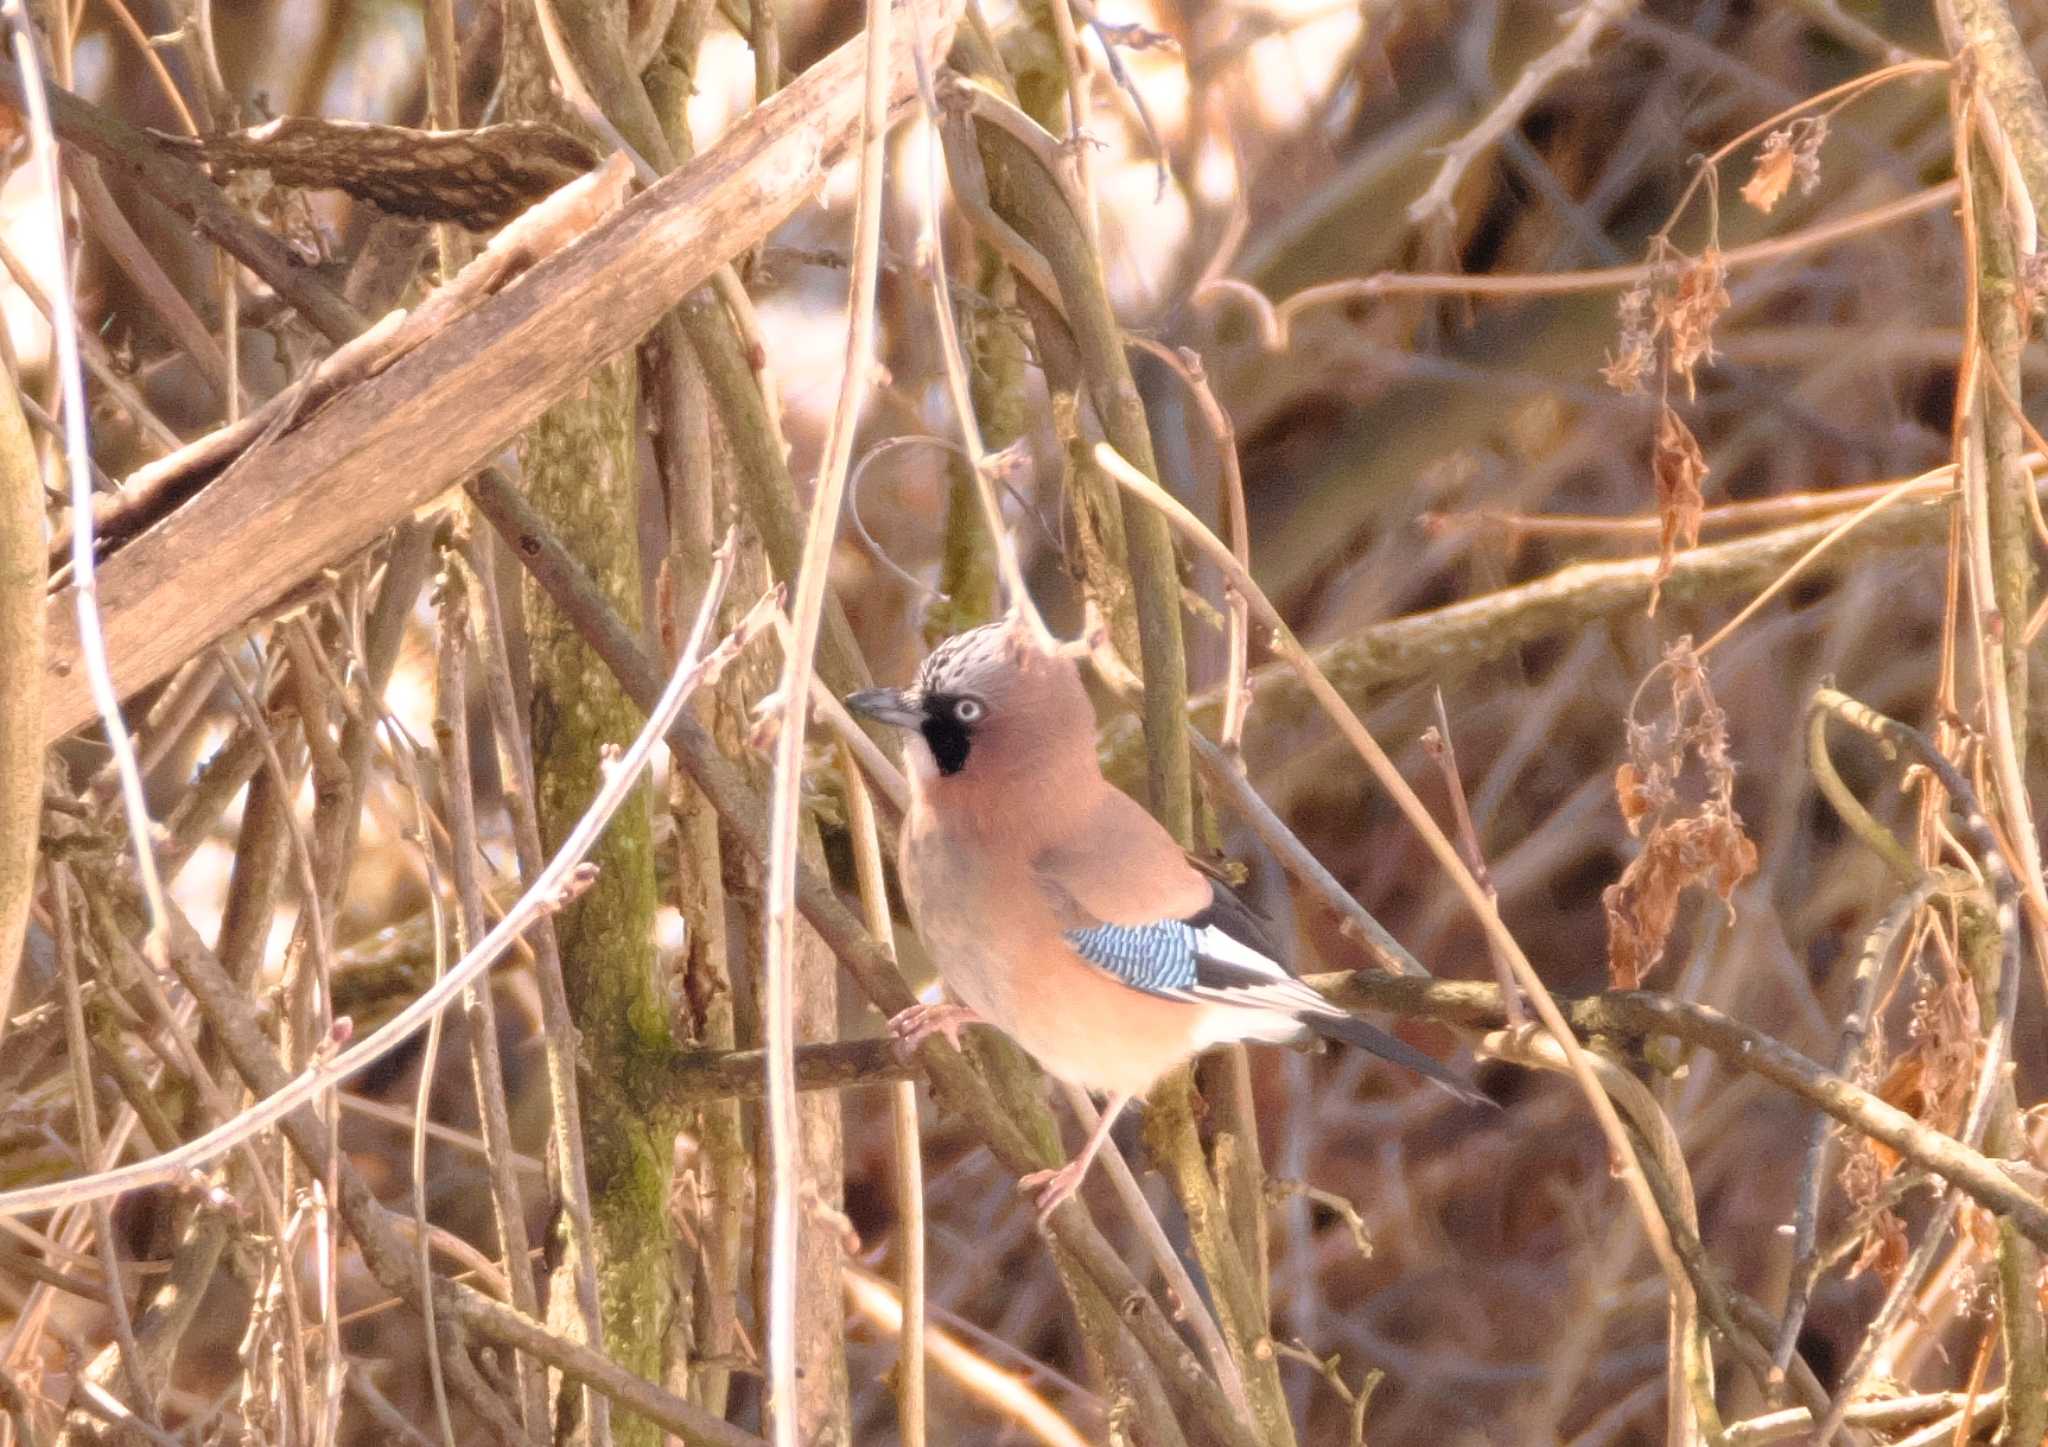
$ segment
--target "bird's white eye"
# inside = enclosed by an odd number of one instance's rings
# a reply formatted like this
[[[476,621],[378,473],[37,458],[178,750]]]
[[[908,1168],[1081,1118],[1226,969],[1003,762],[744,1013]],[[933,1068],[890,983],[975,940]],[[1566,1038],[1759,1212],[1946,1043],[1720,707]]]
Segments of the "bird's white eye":
[[[954,717],[963,724],[973,724],[985,716],[985,707],[980,701],[972,698],[963,698],[956,702],[953,709]]]

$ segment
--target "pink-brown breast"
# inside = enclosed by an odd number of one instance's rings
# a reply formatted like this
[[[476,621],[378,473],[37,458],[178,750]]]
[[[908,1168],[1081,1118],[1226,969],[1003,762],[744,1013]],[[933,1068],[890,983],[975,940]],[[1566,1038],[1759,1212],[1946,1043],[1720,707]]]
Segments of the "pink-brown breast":
[[[1104,786],[1101,798],[1038,801],[1022,807],[1013,796],[1006,811],[949,807],[943,828],[929,807],[914,807],[903,834],[899,865],[913,923],[951,993],[1010,1035],[1050,1073],[1091,1090],[1138,1094],[1198,1049],[1201,1007],[1141,992],[1088,963],[1064,940],[1063,931],[1082,921],[1064,917],[1079,900],[1095,920],[1129,923],[1192,912],[1208,899],[1208,885],[1171,845],[1170,837],[1132,802]],[[1070,895],[1049,886],[1040,869],[1106,835],[1126,848],[1122,856],[1095,854],[1065,878],[1076,887]],[[1151,880],[1122,876],[1116,858],[1152,868]],[[1161,853],[1131,815],[1167,846]]]

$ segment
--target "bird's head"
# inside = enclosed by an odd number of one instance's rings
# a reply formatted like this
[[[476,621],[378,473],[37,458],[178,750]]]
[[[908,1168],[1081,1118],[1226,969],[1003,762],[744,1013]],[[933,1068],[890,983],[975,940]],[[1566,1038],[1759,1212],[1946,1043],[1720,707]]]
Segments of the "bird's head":
[[[907,754],[912,770],[926,779],[1019,783],[1085,761],[1091,776],[1095,771],[1093,710],[1072,658],[1045,647],[1022,626],[1005,619],[943,639],[925,659],[911,688],[878,688],[855,693],[845,700],[849,709],[911,733]]]

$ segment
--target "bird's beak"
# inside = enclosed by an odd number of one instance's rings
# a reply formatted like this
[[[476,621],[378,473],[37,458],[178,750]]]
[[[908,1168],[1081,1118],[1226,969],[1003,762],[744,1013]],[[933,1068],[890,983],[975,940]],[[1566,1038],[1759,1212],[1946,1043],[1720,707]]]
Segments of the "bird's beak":
[[[923,712],[913,696],[901,690],[878,688],[856,692],[843,699],[848,709],[882,723],[905,728],[916,728],[923,722]]]

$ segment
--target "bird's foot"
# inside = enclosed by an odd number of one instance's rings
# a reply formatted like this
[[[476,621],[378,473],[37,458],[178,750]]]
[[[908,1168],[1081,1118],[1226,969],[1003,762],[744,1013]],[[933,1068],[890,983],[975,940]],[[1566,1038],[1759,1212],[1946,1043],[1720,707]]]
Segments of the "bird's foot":
[[[947,1002],[914,1005],[891,1018],[887,1025],[895,1038],[898,1054],[907,1060],[923,1041],[934,1035],[943,1036],[957,1051],[960,1047],[960,1031],[969,1024],[986,1023],[982,1016],[968,1006]]]
[[[1018,1185],[1020,1192],[1035,1193],[1037,1218],[1042,1226],[1058,1206],[1077,1191],[1091,1163],[1089,1156],[1083,1155],[1056,1169],[1037,1171],[1019,1178]]]

